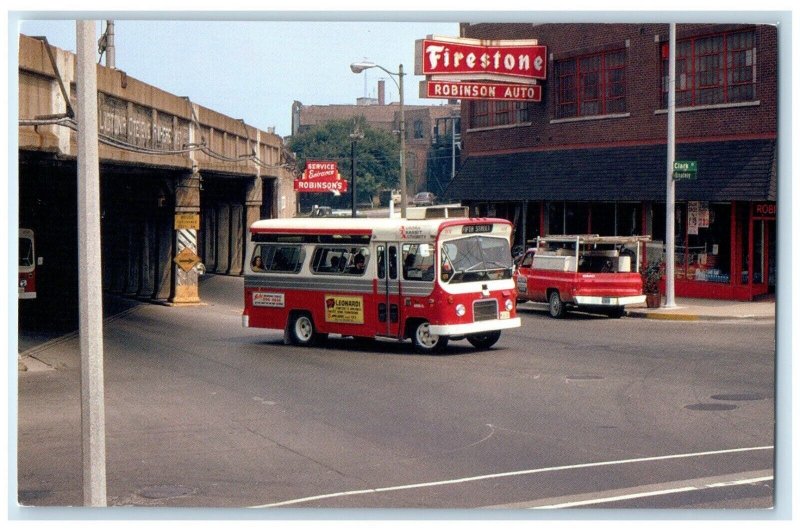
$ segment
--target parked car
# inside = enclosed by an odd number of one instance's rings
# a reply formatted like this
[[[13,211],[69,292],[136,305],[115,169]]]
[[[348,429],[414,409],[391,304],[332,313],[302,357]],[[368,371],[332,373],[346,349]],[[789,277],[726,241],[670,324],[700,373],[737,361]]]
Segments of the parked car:
[[[436,197],[433,193],[429,192],[418,192],[414,197],[412,201],[415,206],[430,206],[436,204]]]
[[[550,315],[555,318],[562,318],[568,310],[574,308],[604,313],[615,318],[622,317],[626,305],[646,302],[639,270],[639,259],[642,243],[649,240],[649,236],[609,237],[594,235],[573,235],[569,236],[551,236],[537,238],[537,248],[526,251],[516,271],[517,297],[520,302],[530,301],[547,303]]]

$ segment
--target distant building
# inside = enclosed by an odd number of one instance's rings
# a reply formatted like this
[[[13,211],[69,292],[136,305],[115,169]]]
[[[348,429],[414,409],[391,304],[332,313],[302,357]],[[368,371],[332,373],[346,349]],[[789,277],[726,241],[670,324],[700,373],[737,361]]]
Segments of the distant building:
[[[385,103],[385,81],[378,80],[378,98],[358,98],[356,104],[306,105],[296,100],[292,106],[292,135],[305,132],[311,128],[332,120],[346,120],[361,116],[374,128],[390,132],[398,132],[400,128],[399,102]],[[428,164],[431,148],[435,141],[434,130],[438,119],[445,117],[460,116],[460,104],[449,104],[429,105],[404,105],[407,155],[406,160],[408,175],[407,181],[410,194],[428,189]],[[431,190],[438,195],[439,190]]]

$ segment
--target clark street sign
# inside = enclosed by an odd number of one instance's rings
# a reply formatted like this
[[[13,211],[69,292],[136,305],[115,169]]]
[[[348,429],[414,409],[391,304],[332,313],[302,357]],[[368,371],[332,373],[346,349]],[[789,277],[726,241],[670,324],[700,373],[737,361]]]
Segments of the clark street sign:
[[[698,169],[697,165],[697,161],[673,161],[673,173],[672,175],[674,180],[693,180],[697,178]]]

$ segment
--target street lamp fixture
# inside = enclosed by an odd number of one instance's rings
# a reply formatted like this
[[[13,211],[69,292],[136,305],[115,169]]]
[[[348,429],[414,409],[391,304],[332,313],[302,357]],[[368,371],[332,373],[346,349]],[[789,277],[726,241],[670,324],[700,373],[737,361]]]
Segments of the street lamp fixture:
[[[354,74],[358,74],[370,68],[377,68],[388,74],[397,87],[399,92],[400,133],[400,187],[401,217],[406,219],[406,208],[407,204],[406,195],[405,141],[404,93],[403,88],[403,79],[404,75],[402,63],[399,65],[398,72],[391,72],[382,66],[370,61],[361,61],[350,64],[350,69]],[[397,81],[394,77],[397,76]]]

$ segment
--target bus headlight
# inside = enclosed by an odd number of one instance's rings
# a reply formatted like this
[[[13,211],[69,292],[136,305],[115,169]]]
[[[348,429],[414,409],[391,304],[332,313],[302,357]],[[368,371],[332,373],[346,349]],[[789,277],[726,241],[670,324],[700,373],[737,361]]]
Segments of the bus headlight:
[[[25,279],[20,279],[19,282],[19,287],[22,288],[26,288],[27,286],[27,280]]]
[[[458,304],[455,309],[458,317],[463,317],[466,313],[466,307],[462,304]]]
[[[513,308],[513,301],[510,299],[506,299],[505,304],[505,308],[507,311],[511,311]]]

